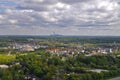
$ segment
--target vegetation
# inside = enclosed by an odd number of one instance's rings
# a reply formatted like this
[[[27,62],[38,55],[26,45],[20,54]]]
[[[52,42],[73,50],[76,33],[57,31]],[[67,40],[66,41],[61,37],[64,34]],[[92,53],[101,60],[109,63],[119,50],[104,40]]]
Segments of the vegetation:
[[[120,57],[117,57],[115,58],[110,55],[103,55],[86,57],[84,56],[78,56],[73,58],[71,57],[67,58],[67,60],[63,61],[57,56],[50,57],[51,54],[50,53],[44,54],[46,53],[44,53],[37,55],[37,54],[19,55],[15,58],[21,63],[21,65],[18,70],[20,69],[21,73],[17,75],[22,78],[24,76],[28,76],[26,75],[32,76],[34,75],[36,77],[40,80],[95,80],[102,80],[106,79],[120,75]],[[107,71],[103,71],[99,73],[95,72],[88,71],[91,69],[98,69],[109,70]],[[9,74],[12,75],[12,74],[13,73]],[[14,73],[14,68],[13,71]],[[12,79],[15,80],[17,79]]]
[[[27,36],[28,37],[13,37],[11,36],[7,37],[2,36],[4,37],[0,37],[0,65],[6,65],[9,67],[7,68],[1,68],[0,66],[0,80],[30,80],[34,78],[35,78],[38,80],[105,80],[113,77],[120,76],[120,51],[117,51],[117,50],[110,54],[104,54],[89,56],[85,56],[83,53],[79,54],[76,52],[74,56],[67,56],[63,54],[56,55],[56,54],[48,52],[46,52],[44,48],[41,48],[37,50],[29,52],[28,51],[24,52],[16,50],[17,49],[13,50],[11,47],[6,50],[4,47],[9,46],[11,46],[10,43],[14,42],[23,43],[27,43],[40,44],[49,46],[50,49],[58,47],[65,47],[66,45],[71,48],[71,47],[76,48],[75,46],[78,44],[82,45],[84,47],[82,48],[88,49],[85,51],[93,52],[91,51],[92,47],[93,49],[99,46],[103,48],[107,46],[107,47],[111,47],[112,46],[113,48],[120,47],[120,38],[118,37],[111,37],[113,38],[107,37],[108,38],[102,37],[87,37],[89,38],[83,37],[63,37],[41,37],[35,36],[37,37],[32,37],[35,41],[33,42],[30,40],[27,39],[31,39],[31,37]],[[97,70],[102,70],[99,72],[95,71]],[[10,50],[12,52],[9,54]]]
[[[12,55],[4,54],[0,54],[0,64],[7,64],[15,60],[16,56],[17,55]]]

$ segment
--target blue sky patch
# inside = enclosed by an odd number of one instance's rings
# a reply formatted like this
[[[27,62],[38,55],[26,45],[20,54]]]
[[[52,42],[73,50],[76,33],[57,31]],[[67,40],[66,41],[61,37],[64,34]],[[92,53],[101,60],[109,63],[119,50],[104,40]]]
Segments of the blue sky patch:
[[[0,8],[0,12],[3,12],[5,10],[2,8]]]
[[[0,5],[11,6],[16,6],[18,5],[13,2],[7,1],[2,1],[1,3],[0,1]]]

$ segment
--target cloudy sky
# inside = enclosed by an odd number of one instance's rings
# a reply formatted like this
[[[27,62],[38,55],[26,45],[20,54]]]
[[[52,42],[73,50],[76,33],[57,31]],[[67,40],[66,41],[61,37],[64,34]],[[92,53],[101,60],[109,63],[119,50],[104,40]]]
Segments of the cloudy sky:
[[[120,0],[0,0],[0,35],[49,35],[53,33],[54,31],[56,34],[69,35],[105,35],[120,36]]]

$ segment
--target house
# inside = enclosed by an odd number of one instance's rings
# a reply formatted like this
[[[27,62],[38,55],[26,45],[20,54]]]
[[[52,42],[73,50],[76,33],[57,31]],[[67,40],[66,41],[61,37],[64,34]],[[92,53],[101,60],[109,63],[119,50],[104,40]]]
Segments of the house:
[[[112,53],[114,51],[110,48],[102,48],[97,51],[100,53],[107,54],[108,53]]]
[[[28,45],[25,46],[21,49],[24,51],[34,51],[34,48],[32,46]]]
[[[1,70],[2,69],[6,69],[10,67],[7,65],[0,65]]]

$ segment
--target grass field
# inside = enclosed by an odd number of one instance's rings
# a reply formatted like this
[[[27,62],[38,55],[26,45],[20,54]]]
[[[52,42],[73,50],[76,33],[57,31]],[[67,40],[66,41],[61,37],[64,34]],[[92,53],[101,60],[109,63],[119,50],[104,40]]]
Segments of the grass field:
[[[0,64],[4,64],[14,61],[16,57],[16,55],[10,55],[4,54],[0,54]]]

